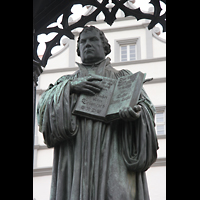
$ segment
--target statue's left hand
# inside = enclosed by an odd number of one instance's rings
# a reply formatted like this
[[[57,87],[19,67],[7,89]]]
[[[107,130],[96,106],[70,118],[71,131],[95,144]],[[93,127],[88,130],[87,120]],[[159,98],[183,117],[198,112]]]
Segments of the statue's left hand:
[[[141,106],[137,105],[135,105],[132,109],[129,105],[129,107],[123,107],[122,110],[121,108],[119,112],[120,118],[126,121],[131,121],[135,120],[139,118],[141,114]]]
[[[95,77],[91,77],[87,78],[83,77],[84,78],[77,78],[77,79],[70,82],[70,94],[75,93],[79,94],[94,95],[97,93],[99,93],[101,91],[102,87],[98,82],[98,84],[93,82],[94,81],[102,81],[102,79],[100,78]]]

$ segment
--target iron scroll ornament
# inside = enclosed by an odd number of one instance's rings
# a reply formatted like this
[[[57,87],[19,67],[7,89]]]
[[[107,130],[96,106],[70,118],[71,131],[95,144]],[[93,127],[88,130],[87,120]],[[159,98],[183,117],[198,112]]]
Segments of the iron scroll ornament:
[[[69,3],[61,12],[56,15],[54,20],[57,20],[57,17],[63,14],[62,22],[61,23],[62,27],[57,27],[59,26],[48,28],[46,26],[36,31],[34,35],[33,34],[34,39],[33,52],[33,59],[37,61],[41,66],[45,67],[47,63],[48,58],[52,55],[51,52],[52,48],[60,44],[60,40],[62,36],[66,36],[70,39],[74,39],[74,34],[73,36],[72,30],[79,27],[84,27],[88,22],[92,21],[96,21],[96,18],[101,11],[105,16],[104,21],[111,26],[116,19],[116,12],[120,9],[125,13],[125,17],[130,16],[134,16],[138,20],[143,19],[147,19],[151,20],[148,26],[149,30],[153,28],[159,22],[163,28],[163,32],[166,32],[166,12],[160,16],[160,13],[162,9],[160,5],[160,1],[164,2],[166,5],[166,0],[152,0],[150,2],[154,7],[154,14],[144,13],[139,8],[135,9],[130,9],[123,4],[129,0],[113,0],[108,2],[108,0],[103,0],[100,2],[97,0],[74,0]],[[71,9],[74,4],[82,4],[82,6],[91,5],[97,9],[88,16],[82,16],[80,20],[75,23],[70,25],[68,21],[69,16],[72,14]],[[37,48],[39,44],[37,40],[37,36],[43,33],[48,34],[52,32],[58,33],[50,42],[46,42],[46,49],[42,58],[42,60],[40,60],[37,54]],[[108,5],[112,2],[111,9],[108,9]],[[50,24],[54,22],[53,20]]]

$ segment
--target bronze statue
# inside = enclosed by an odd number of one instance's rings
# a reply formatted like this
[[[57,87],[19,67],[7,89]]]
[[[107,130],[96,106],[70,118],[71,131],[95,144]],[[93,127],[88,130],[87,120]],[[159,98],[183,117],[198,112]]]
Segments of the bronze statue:
[[[102,79],[92,75],[97,75],[114,79],[118,79],[133,74],[127,70],[117,70],[112,67],[110,63],[110,59],[105,57],[110,53],[110,46],[103,32],[93,26],[87,27],[87,25],[79,35],[77,47],[77,53],[81,57],[82,63],[78,64],[79,68],[73,75],[65,75],[58,79],[54,85],[50,84],[49,88],[43,93],[39,101],[37,109],[37,113],[39,129],[43,134],[45,144],[49,147],[54,147],[54,156],[52,178],[50,200],[149,200],[149,197],[145,171],[156,161],[158,145],[154,125],[154,121],[155,109],[149,98],[143,88],[140,94],[138,104],[133,107],[123,107],[119,113],[120,119],[107,123],[81,116],[73,115],[72,112],[80,95],[94,95],[98,93],[103,89],[100,83]]]

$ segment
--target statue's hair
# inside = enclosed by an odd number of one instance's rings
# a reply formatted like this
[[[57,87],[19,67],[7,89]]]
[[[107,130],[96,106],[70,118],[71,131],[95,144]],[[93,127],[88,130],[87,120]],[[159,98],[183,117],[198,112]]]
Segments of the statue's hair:
[[[80,51],[79,47],[80,37],[83,32],[85,32],[95,30],[99,33],[100,37],[101,40],[104,48],[105,54],[106,55],[108,55],[111,51],[110,44],[109,44],[107,39],[104,34],[103,31],[100,30],[94,26],[84,26],[83,30],[80,32],[79,37],[77,41],[77,55],[80,56]]]

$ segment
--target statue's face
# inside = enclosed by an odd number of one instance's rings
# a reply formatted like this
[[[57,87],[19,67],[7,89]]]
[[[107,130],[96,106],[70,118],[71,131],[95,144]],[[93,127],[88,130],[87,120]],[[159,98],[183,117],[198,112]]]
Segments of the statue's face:
[[[80,37],[79,47],[80,51],[80,56],[82,60],[83,63],[92,63],[97,62],[105,58],[105,53],[102,42],[100,38],[99,34],[96,30],[92,30],[92,31],[83,32]]]

